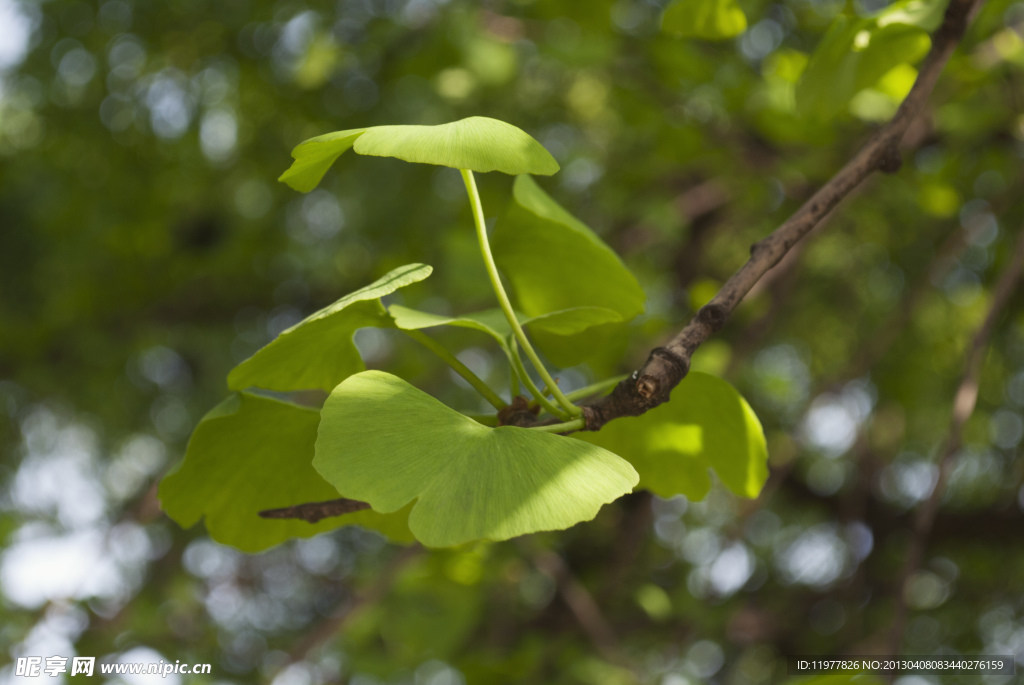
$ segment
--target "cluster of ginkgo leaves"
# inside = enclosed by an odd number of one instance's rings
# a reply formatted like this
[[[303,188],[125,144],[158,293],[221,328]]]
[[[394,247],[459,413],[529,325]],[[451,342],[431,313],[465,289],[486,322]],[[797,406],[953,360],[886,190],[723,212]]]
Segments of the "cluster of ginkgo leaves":
[[[710,375],[692,372],[674,392],[671,401],[641,417],[615,421],[599,432],[562,435],[585,427],[577,401],[607,391],[621,379],[615,377],[568,394],[562,392],[536,350],[561,367],[581,363],[644,311],[644,291],[616,254],[595,233],[553,201],[530,176],[555,174],[559,165],[536,140],[512,125],[488,118],[474,117],[439,126],[384,126],[331,133],[304,142],[293,151],[294,164],[280,179],[303,193],[312,190],[345,151],[458,168],[465,181],[482,255],[500,308],[457,316],[441,316],[397,305],[385,306],[380,298],[428,278],[433,269],[420,263],[402,266],[287,329],[229,373],[228,386],[235,393],[207,414],[195,430],[182,463],[160,485],[163,509],[184,527],[203,519],[212,538],[247,551],[259,551],[293,537],[305,537],[342,525],[356,524],[376,529],[396,541],[417,540],[434,548],[481,540],[502,540],[536,531],[562,529],[593,518],[602,506],[640,486],[663,496],[703,497],[711,486],[708,468],[736,495],[756,497],[767,475],[765,439],[757,417],[731,384]],[[393,374],[365,368],[352,335],[362,327],[396,329],[423,343],[469,382],[496,410],[493,416],[459,413]],[[509,403],[423,330],[439,326],[460,326],[490,337],[509,361],[509,396],[540,415],[539,426],[497,425]],[[371,509],[317,522],[258,518],[260,510],[340,497],[367,502]],[[489,236],[473,173],[495,171],[516,176],[511,199]],[[321,408],[298,403],[290,393],[315,389],[330,393]],[[502,274],[511,286],[516,305],[504,290]]]
[[[756,496],[766,476],[764,435],[750,408],[728,383],[694,372],[676,389],[670,402],[640,418],[616,421],[595,434],[558,435],[584,427],[575,401],[611,388],[615,378],[567,395],[561,392],[536,350],[561,367],[582,363],[644,310],[644,292],[616,254],[589,229],[550,198],[530,176],[555,174],[559,165],[536,140],[514,126],[487,118],[474,117],[442,126],[383,126],[330,133],[304,142],[293,151],[294,163],[280,179],[299,191],[310,192],[344,151],[458,168],[466,183],[482,253],[500,309],[446,317],[380,302],[382,297],[429,277],[432,267],[415,263],[394,270],[291,327],[231,372],[227,381],[234,394],[204,417],[191,439],[185,460],[161,485],[161,499],[168,514],[187,527],[203,517],[213,538],[251,552],[348,523],[369,526],[399,541],[415,538],[430,546],[454,545],[477,539],[499,540],[538,530],[561,529],[593,517],[601,506],[639,486],[664,496],[703,497],[710,486],[709,466],[734,493]],[[901,99],[916,73],[911,65],[924,55],[942,15],[944,0],[901,0],[871,16],[838,15],[804,67],[794,94],[797,111],[806,117],[831,118],[857,95],[877,91]],[[472,416],[455,411],[389,373],[366,370],[352,337],[363,326],[401,330],[433,350],[499,411],[508,406],[502,397],[423,330],[439,326],[459,326],[490,336],[510,363],[510,398],[526,390],[534,407],[554,423],[531,428],[499,426],[497,417]],[[747,18],[734,0],[695,0],[671,4],[661,23],[667,33],[713,40],[735,37],[747,29]],[[372,509],[318,522],[257,519],[257,510],[340,497],[368,502]],[[494,171],[516,176],[512,196],[489,237],[473,174]],[[322,408],[292,402],[286,393],[311,389],[331,393]],[[502,275],[512,288],[515,306],[503,290]]]

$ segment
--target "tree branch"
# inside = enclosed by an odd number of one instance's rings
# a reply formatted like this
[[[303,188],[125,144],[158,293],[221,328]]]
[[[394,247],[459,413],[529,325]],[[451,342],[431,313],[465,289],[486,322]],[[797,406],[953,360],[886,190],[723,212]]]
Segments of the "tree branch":
[[[264,510],[257,513],[261,518],[270,519],[301,519],[313,524],[325,518],[338,516],[372,508],[368,503],[350,499],[341,498],[333,500],[305,503],[283,508]]]
[[[612,627],[601,611],[599,606],[590,593],[572,574],[562,557],[549,549],[534,555],[533,560],[536,567],[551,577],[555,582],[560,595],[601,656],[610,662],[625,667],[618,640]]]
[[[877,170],[889,173],[897,171],[901,164],[900,141],[927,101],[943,69],[956,47],[981,0],[951,0],[942,24],[932,36],[932,47],[922,64],[915,84],[891,120],[874,134],[863,148],[792,216],[772,233],[752,246],[750,258],[678,334],[664,346],[653,349],[643,367],[619,384],[612,393],[584,409],[588,430],[597,431],[608,421],[623,416],[638,416],[668,400],[672,389],[688,374],[691,356],[699,346],[720,329],[750,289],[808,233],[866,178]]]
[[[975,334],[968,353],[964,372],[955,395],[950,428],[939,462],[938,479],[928,498],[917,511],[913,524],[913,534],[897,589],[896,611],[890,636],[890,654],[896,654],[903,637],[907,611],[905,592],[909,579],[920,567],[948,479],[954,466],[955,456],[961,445],[963,428],[975,409],[984,357],[996,322],[1012,295],[1024,269],[1024,229],[1021,229],[1011,260],[1001,275],[995,289],[992,301],[985,319]]]

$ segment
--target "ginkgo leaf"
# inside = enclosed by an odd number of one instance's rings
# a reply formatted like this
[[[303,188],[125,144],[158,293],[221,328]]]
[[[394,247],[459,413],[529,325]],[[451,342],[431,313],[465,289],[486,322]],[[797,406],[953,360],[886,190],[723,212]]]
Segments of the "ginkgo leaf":
[[[915,63],[927,53],[931,43],[929,35],[940,24],[946,0],[900,0],[871,17],[856,17],[841,13],[835,18],[815,49],[796,89],[796,104],[799,111],[808,117],[829,118],[846,109],[854,95],[866,88],[873,86],[886,74],[899,65]]]
[[[594,445],[549,433],[514,427],[488,428],[459,413],[393,375],[370,370],[350,377],[333,390],[323,407],[313,466],[344,497],[369,502],[376,512],[396,512],[415,500],[408,523],[417,540],[431,547],[452,546],[479,539],[502,540],[540,530],[562,529],[593,518],[601,506],[630,491],[637,481],[636,471],[623,459]]]
[[[409,541],[411,537],[405,522],[407,512],[381,514],[368,510],[326,519],[314,524],[299,520],[259,518],[258,511],[338,498],[338,492],[321,478],[311,465],[320,413],[314,409],[251,393],[235,393],[204,416],[190,439],[184,460],[160,483],[159,496],[163,510],[181,526],[188,528],[204,517],[208,533],[216,541],[250,552],[261,551],[293,537],[308,537],[344,525],[357,524],[376,529],[399,541]]]
[[[662,31],[682,37],[693,37],[714,40],[728,39],[743,33],[747,27],[746,16],[735,0],[677,0],[666,9],[662,19]]]
[[[615,252],[590,229],[555,202],[528,175],[516,178],[511,201],[497,221],[492,238],[492,247],[497,265],[509,281],[519,309],[531,317],[584,307],[596,307],[619,313],[619,324],[628,322],[644,311],[645,295],[640,285]],[[556,363],[565,367],[583,361],[589,354],[599,349],[607,336],[619,330],[611,324],[602,332],[591,330],[570,339],[555,340],[538,329],[537,345]]]
[[[498,171],[512,175],[526,174],[551,175],[559,171],[559,165],[546,149],[532,137],[517,127],[495,119],[475,116],[446,124],[431,126],[401,125],[381,126],[367,129],[366,134],[356,140],[355,150],[358,154],[392,157],[415,163],[424,163],[482,172]]]
[[[486,117],[471,117],[454,122],[435,126],[413,125],[390,125],[330,133],[305,141],[293,150],[294,164],[279,178],[298,191],[307,192],[316,186],[333,162],[351,146],[357,154],[398,158],[410,162],[431,164],[482,172],[498,171],[512,175],[525,174],[552,175],[560,169],[557,162],[540,143],[516,126]]]
[[[898,0],[875,14],[874,19],[878,26],[883,28],[891,24],[900,24],[917,27],[929,33],[938,29],[943,20],[948,0]]]
[[[623,320],[619,312],[601,307],[576,307],[534,317],[516,315],[521,324],[526,327],[542,347],[557,364],[568,358],[576,359],[580,346],[577,336],[585,331],[591,331],[591,335],[600,336],[592,345],[598,345],[604,338],[606,329],[613,328],[607,324],[620,324]],[[398,329],[413,330],[447,325],[478,330],[494,338],[511,362],[512,351],[510,347],[511,329],[500,308],[458,316],[445,316],[422,312],[399,305],[392,305],[388,309]],[[573,362],[562,364],[568,367]]]
[[[595,352],[605,350],[614,337],[622,334],[624,324],[628,322],[619,312],[603,307],[576,307],[530,318],[524,321],[537,347],[541,349],[551,361],[563,367],[571,366],[590,359]]]
[[[512,330],[500,308],[458,316],[444,316],[416,310],[399,305],[391,305],[388,309],[396,327],[402,330],[416,330],[441,326],[452,326],[477,330],[490,336],[496,341],[511,365],[513,354],[509,345]]]
[[[576,307],[553,312],[525,319],[520,322],[533,332],[542,332],[558,336],[573,336],[597,326],[624,322],[622,315],[614,310],[604,307],[589,307]]]
[[[759,494],[767,477],[767,450],[763,430],[755,414],[740,394],[725,380],[699,372],[691,372],[673,391],[669,401],[638,417],[627,417],[611,422],[595,433],[578,433],[577,437],[615,452],[631,462],[640,475],[640,486],[664,497],[682,494],[692,499],[703,499],[711,485],[707,469],[713,469],[725,486],[738,495],[752,499]]]
[[[332,164],[354,144],[355,140],[367,129],[355,129],[324,134],[305,141],[292,150],[292,156],[295,160],[290,168],[281,175],[278,180],[301,192],[309,192],[315,188]]]
[[[441,326],[453,326],[472,329],[485,333],[493,338],[504,348],[511,329],[501,310],[495,309],[458,316],[444,316],[416,310],[400,305],[391,305],[388,309],[396,327],[403,330],[416,330]]]
[[[639,284],[614,251],[589,228],[566,211],[541,189],[530,176],[519,176],[514,183],[512,200],[497,222],[490,242],[499,267],[509,280],[521,309],[529,317],[579,307],[601,307],[617,311],[626,321],[643,312],[645,297]]]
[[[873,27],[868,20],[840,16],[836,19],[816,49],[796,90],[796,104],[801,113],[822,118],[832,117],[844,110],[857,92],[873,85],[890,70],[899,64],[915,62],[927,53],[930,43],[929,35],[919,28],[893,23],[883,28]],[[865,44],[856,50],[858,41]]]
[[[373,283],[345,296],[282,332],[276,338],[233,369],[228,376],[228,387],[234,391],[254,386],[277,391],[320,389],[329,391],[343,379],[366,368],[352,339],[354,331],[363,327],[393,327],[393,322],[380,303],[379,298],[428,277],[433,267],[420,264],[410,264],[393,270]]]
[[[474,329],[488,334],[504,346],[512,330],[500,308],[456,316],[445,316],[415,310],[399,305],[391,305],[388,309],[398,329],[414,330],[446,325]],[[621,315],[613,310],[601,307],[577,307],[532,317],[518,315],[519,322],[530,330],[565,336],[575,335],[595,326],[623,321]]]

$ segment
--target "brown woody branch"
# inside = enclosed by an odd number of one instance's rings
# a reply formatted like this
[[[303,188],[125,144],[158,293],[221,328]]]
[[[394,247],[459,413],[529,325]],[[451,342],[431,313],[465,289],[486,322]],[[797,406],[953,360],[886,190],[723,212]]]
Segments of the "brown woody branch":
[[[877,131],[857,154],[792,216],[772,233],[752,246],[750,258],[678,334],[665,345],[652,350],[644,366],[619,384],[612,393],[584,409],[587,430],[596,431],[609,421],[622,416],[638,416],[668,400],[672,389],[688,374],[691,356],[698,347],[721,328],[744,297],[769,270],[781,261],[788,252],[866,178],[877,170],[889,173],[897,171],[901,165],[900,144],[909,127],[923,108],[945,66],[962,36],[980,0],[951,0],[942,24],[932,36],[932,46],[921,67],[915,84],[890,122]]]
[[[809,395],[815,397],[831,388],[839,386],[846,380],[861,376],[877,364],[881,360],[909,322],[936,278],[943,275],[953,261],[968,244],[964,231],[957,231],[945,241],[917,284],[885,321],[874,330],[869,338],[869,343],[840,374],[819,382]],[[796,463],[796,459],[790,459],[779,466],[771,469],[769,478],[758,497],[744,505],[738,515],[741,523],[763,506],[788,477]],[[853,462],[860,462],[866,453],[862,426],[853,450]],[[751,338],[758,338],[756,333],[745,337],[742,345],[749,349]],[[797,253],[794,249],[787,258]]]
[[[334,500],[306,503],[283,508],[260,511],[259,517],[269,519],[301,519],[313,524],[325,518],[334,517],[372,508],[368,503],[350,499],[340,498]]]
[[[896,654],[903,637],[907,611],[905,593],[908,580],[921,566],[929,537],[933,528],[948,479],[955,464],[955,456],[961,445],[963,428],[975,409],[984,359],[995,324],[1014,292],[1024,267],[1024,229],[1022,229],[1010,262],[1000,276],[986,317],[974,336],[966,360],[965,369],[954,398],[950,429],[941,454],[937,481],[928,498],[917,511],[913,523],[913,533],[898,586],[896,602],[896,611],[890,635],[890,654]]]

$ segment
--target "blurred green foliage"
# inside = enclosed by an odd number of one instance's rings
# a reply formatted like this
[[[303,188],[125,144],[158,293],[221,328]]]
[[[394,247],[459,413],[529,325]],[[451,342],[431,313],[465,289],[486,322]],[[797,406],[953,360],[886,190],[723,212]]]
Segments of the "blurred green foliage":
[[[2,0],[0,12],[0,434],[4,487],[0,502],[0,651],[12,654],[74,654],[213,663],[216,681],[299,683],[767,683],[785,680],[785,654],[878,653],[884,646],[914,508],[929,490],[966,347],[1024,216],[1019,194],[1024,154],[1024,3],[987,2],[938,83],[928,111],[911,129],[901,171],[866,182],[747,300],[722,332],[695,355],[694,369],[723,375],[740,389],[763,421],[776,473],[764,500],[752,506],[717,483],[702,502],[630,495],[566,532],[409,556],[372,533],[350,527],[248,556],[210,542],[202,528],[182,532],[155,510],[153,484],[183,453],[189,431],[226,394],[226,371],[303,317],[406,263],[432,264],[433,277],[390,296],[389,302],[448,317],[492,307],[458,171],[368,157],[332,168],[318,189],[304,196],[275,181],[298,142],[329,131],[390,124],[438,124],[477,114],[511,122],[540,140],[562,167],[538,185],[616,250],[646,293],[647,307],[626,335],[613,336],[586,364],[557,372],[567,389],[635,368],[744,262],[751,243],[766,235],[842,165],[905,95],[920,49],[889,62],[862,51],[849,76],[810,87],[828,39],[854,25],[881,36],[882,1],[739,0],[748,28],[732,39],[707,41],[661,33],[661,1],[340,0],[336,2]],[[905,652],[1023,653],[1024,557],[1015,541],[1024,522],[1020,445],[1024,432],[1024,318],[1018,293],[993,335],[972,420],[922,568],[908,584]],[[365,329],[355,340],[369,368],[387,367],[451,406],[474,407],[477,395],[399,331]],[[505,366],[476,330],[447,326],[432,331],[480,375],[501,386]],[[573,605],[582,587],[594,599],[616,640],[611,651]],[[511,178],[491,173],[478,178],[490,220],[511,197]],[[917,37],[924,35],[910,20],[890,24]],[[337,632],[330,618],[354,605]]]

